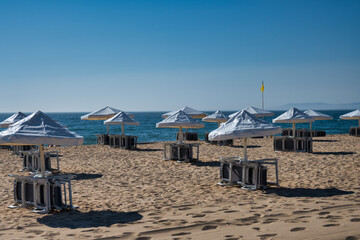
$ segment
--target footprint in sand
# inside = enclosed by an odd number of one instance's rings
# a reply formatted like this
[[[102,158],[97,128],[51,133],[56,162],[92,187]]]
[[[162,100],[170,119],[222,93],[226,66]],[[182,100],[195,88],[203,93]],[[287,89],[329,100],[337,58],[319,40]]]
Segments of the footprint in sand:
[[[329,227],[340,226],[340,224],[327,224],[323,225],[323,227]]]
[[[151,238],[152,237],[148,237],[142,236],[144,237],[139,237],[134,240],[150,240]]]
[[[349,236],[344,239],[346,240],[357,240],[360,238],[352,236]]]
[[[354,218],[349,221],[353,222],[360,222],[360,218]]]
[[[289,231],[293,232],[302,231],[306,229],[305,227],[296,227],[294,228],[293,228]]]
[[[257,235],[257,237],[258,237],[262,240],[266,240],[276,236],[278,234],[263,234],[261,235]]]
[[[326,215],[330,213],[331,212],[325,212],[327,211],[323,212],[319,212],[318,215]]]
[[[189,232],[179,232],[181,233],[177,233],[170,235],[173,236],[180,236],[192,234]]]
[[[217,226],[211,225],[207,225],[202,228],[203,231],[215,229],[217,228]]]

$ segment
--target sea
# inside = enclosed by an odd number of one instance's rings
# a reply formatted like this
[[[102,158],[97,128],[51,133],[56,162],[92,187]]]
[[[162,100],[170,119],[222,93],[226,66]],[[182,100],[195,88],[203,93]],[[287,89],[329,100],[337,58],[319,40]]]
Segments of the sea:
[[[166,112],[128,112],[134,115],[134,119],[141,124],[138,126],[124,125],[124,134],[138,136],[138,142],[142,143],[164,141],[172,141],[176,139],[176,133],[179,129],[167,128],[156,128],[156,124],[164,119],[160,116]],[[56,121],[67,127],[71,131],[75,132],[84,137],[84,144],[89,145],[96,144],[96,134],[106,134],[107,128],[103,121],[94,121],[82,120],[79,118],[89,112],[44,112]],[[312,129],[317,130],[324,130],[328,135],[335,134],[345,134],[349,133],[349,128],[353,126],[358,126],[358,120],[343,120],[339,119],[340,115],[347,113],[354,110],[316,110],[333,117],[333,120],[323,120],[313,122]],[[205,132],[210,132],[218,127],[217,123],[210,123],[204,122],[205,127],[201,129],[189,129],[188,132],[197,132],[200,140],[204,140]],[[109,125],[109,134],[121,134],[121,125]],[[269,122],[286,111],[271,111],[274,112],[274,116],[264,118],[264,120]],[[14,113],[0,113],[0,122],[12,115]],[[301,124],[296,124],[296,128],[309,128],[309,123],[303,123]],[[292,124],[275,124],[284,128],[291,128]],[[223,111],[223,112],[227,116],[237,111]],[[210,114],[215,111],[210,112],[204,112]],[[28,115],[32,113],[24,113]]]

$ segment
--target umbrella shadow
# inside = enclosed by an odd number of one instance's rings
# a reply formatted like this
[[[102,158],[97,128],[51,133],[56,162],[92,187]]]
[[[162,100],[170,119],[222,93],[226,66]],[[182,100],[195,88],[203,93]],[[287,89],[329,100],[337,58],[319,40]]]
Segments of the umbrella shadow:
[[[263,146],[255,145],[248,145],[247,148],[260,148]],[[244,146],[240,145],[238,145],[234,146],[236,145],[232,146],[232,147],[237,148],[244,148]]]
[[[38,222],[52,228],[68,228],[73,229],[82,228],[105,227],[109,227],[114,224],[124,224],[134,222],[139,220],[143,218],[143,216],[137,212],[119,212],[107,210],[105,211],[93,211],[82,213],[84,212],[75,211],[56,213],[47,215],[41,218],[36,219]]]
[[[346,191],[340,190],[336,188],[320,189],[297,188],[286,188],[283,187],[279,188],[270,188],[266,190],[265,191],[266,194],[275,194],[279,196],[286,197],[329,197],[334,196],[345,195],[354,194],[354,192],[352,191]]]
[[[163,151],[163,149],[143,149],[135,148],[137,149],[132,149],[132,151],[137,151],[146,152],[150,152]]]
[[[314,142],[338,142],[338,140],[332,140],[318,139],[313,139]]]
[[[339,152],[313,152],[313,154],[322,155],[351,155],[356,153],[354,152],[346,152],[343,151]]]
[[[214,161],[204,162],[199,161],[195,162],[192,162],[191,165],[192,165],[200,167],[220,167],[220,162],[218,161]]]
[[[100,178],[104,175],[100,174],[97,174],[85,173],[69,173],[69,175],[71,175],[75,176],[75,178],[71,180],[88,180],[93,179]]]

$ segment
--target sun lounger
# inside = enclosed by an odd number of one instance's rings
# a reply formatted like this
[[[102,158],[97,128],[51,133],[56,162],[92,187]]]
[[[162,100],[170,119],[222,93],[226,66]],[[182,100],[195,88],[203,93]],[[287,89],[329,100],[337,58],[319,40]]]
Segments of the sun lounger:
[[[137,136],[123,135],[109,135],[109,145],[110,147],[127,149],[127,150],[131,149],[135,149],[137,146]]]
[[[16,155],[20,155],[18,156],[22,157],[22,152],[27,151],[29,151],[37,149],[37,146],[35,145],[14,145],[13,147],[12,145],[13,154]]]
[[[301,137],[281,136],[275,136],[274,139],[274,151],[285,151],[306,152],[312,152],[313,148],[313,143],[312,138],[308,137]]]
[[[301,129],[296,129],[295,131],[296,137],[325,137],[326,135],[326,131],[317,130]],[[290,128],[286,129],[282,129],[282,136],[293,136],[292,129]]]
[[[97,144],[102,145],[109,145],[110,141],[109,135],[107,134],[98,134],[96,135],[97,139]]]
[[[360,135],[360,127],[351,127],[350,130],[349,135],[351,136],[355,136],[359,137]]]
[[[239,158],[229,158],[221,158],[220,161],[221,162],[220,169],[220,180],[219,185],[240,185],[246,188],[251,189],[260,189],[265,188],[269,185],[274,185],[279,186],[278,177],[277,159],[268,160],[246,161],[239,160]],[[268,168],[264,165],[275,165],[276,182],[274,183],[267,181],[267,174]]]
[[[68,210],[73,208],[72,202],[71,181],[72,177],[74,177],[70,175],[66,176],[51,176],[42,178],[42,177],[39,178],[35,176],[27,176],[9,175],[14,178],[14,196],[15,204],[10,206],[10,208],[27,207],[34,207],[33,211],[40,213],[46,213],[51,210]]]
[[[40,172],[41,166],[39,153],[36,149],[31,151],[23,151],[21,152],[23,156],[23,167],[22,171],[39,172]],[[54,172],[55,171],[60,172],[59,165],[59,152],[57,151],[49,151],[44,153],[45,155],[45,170],[48,171]],[[53,169],[51,166],[51,161],[52,157],[56,159],[56,164],[57,168]]]
[[[198,133],[194,132],[182,132],[183,136],[183,140],[192,141],[198,141]],[[179,139],[179,134],[177,131],[176,138],[178,141]]]
[[[199,144],[195,143],[164,143],[164,160],[176,160],[180,162],[194,162],[199,160]],[[196,157],[194,157],[193,147],[197,148],[196,153]]]

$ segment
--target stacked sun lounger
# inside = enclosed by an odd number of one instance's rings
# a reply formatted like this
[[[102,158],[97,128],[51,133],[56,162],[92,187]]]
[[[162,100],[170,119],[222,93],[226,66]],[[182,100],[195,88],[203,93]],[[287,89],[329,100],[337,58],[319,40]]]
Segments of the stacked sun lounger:
[[[194,132],[182,132],[183,136],[183,140],[194,141],[198,141],[198,133]],[[179,140],[179,133],[177,133],[176,139]]]
[[[22,171],[39,172],[41,171],[41,166],[39,152],[38,150],[33,150],[29,151],[22,151],[23,164],[23,168]],[[45,170],[48,171],[52,172],[56,171],[58,172],[60,171],[59,166],[59,152],[57,151],[48,151],[50,152],[45,152]],[[51,159],[55,157],[57,165],[56,169],[52,168],[51,165]]]
[[[14,145],[13,147],[12,145],[13,154],[18,155],[21,157],[22,157],[22,152],[27,151],[34,150],[38,147],[35,145]]]
[[[350,130],[349,135],[351,136],[355,136],[360,137],[360,127],[351,127]]]
[[[195,143],[164,143],[164,160],[176,160],[180,162],[194,162],[199,160],[199,144]],[[197,148],[195,157],[194,154],[193,147]]]
[[[108,134],[100,134],[96,135],[97,137],[97,144],[102,145],[109,145],[110,142],[110,138]]]
[[[295,132],[295,136],[298,137],[325,137],[326,135],[326,131],[316,130],[300,129],[296,129]],[[282,129],[282,136],[293,136],[292,129],[288,128],[290,129]]]
[[[313,150],[313,141],[311,137],[301,137],[281,136],[278,136],[274,137],[274,150],[277,151],[286,151],[305,152],[312,152]]]
[[[240,185],[250,189],[262,189],[267,188],[268,185],[278,185],[277,161],[276,159],[270,160],[244,161],[238,158],[227,157],[229,158],[220,158],[220,185]],[[267,178],[268,168],[264,165],[269,164],[275,165],[276,183],[268,182]]]
[[[64,210],[73,208],[72,207],[71,179],[74,177],[70,175],[52,176],[43,177],[33,176],[29,176],[9,175],[14,177],[14,196],[15,204],[11,205],[10,208],[27,207],[34,207],[33,212],[45,213],[51,210]]]
[[[137,136],[123,135],[109,135],[109,145],[110,147],[127,149],[127,150],[132,149],[136,149],[137,145]]]

